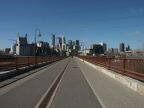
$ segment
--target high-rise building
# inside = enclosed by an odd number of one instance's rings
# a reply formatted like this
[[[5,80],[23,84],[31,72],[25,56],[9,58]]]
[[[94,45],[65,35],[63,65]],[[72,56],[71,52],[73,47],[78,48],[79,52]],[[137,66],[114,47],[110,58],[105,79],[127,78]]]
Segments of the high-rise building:
[[[79,41],[80,40],[76,40],[76,46],[80,46]]]
[[[62,38],[62,50],[65,51],[66,51],[66,40],[64,36],[60,37]]]
[[[125,52],[125,44],[124,43],[120,43],[119,48],[119,52]]]
[[[17,43],[16,49],[16,53],[17,55],[26,56],[30,55],[30,48],[27,41],[27,36],[23,37],[18,36],[16,42],[17,40],[16,44]]]
[[[126,47],[126,51],[132,50],[131,49],[129,45],[128,44]]]
[[[117,55],[118,53],[118,48],[109,48],[108,50],[108,54]]]
[[[66,44],[66,40],[64,36],[61,37],[62,41],[62,44]]]
[[[60,37],[55,38],[57,39],[57,48],[58,50],[62,50],[62,38]]]
[[[66,51],[66,44],[62,44],[62,50],[65,51]]]
[[[18,44],[14,43],[11,45],[11,49],[10,53],[12,54],[16,54],[16,45]]]
[[[118,48],[113,48],[113,52],[114,54],[118,54]]]
[[[76,45],[75,41],[72,41],[72,44],[73,46]]]
[[[79,52],[80,48],[79,40],[76,40],[75,44],[77,52],[78,50]]]
[[[105,43],[100,43],[100,45],[102,45],[104,53],[107,52],[107,44]]]
[[[48,42],[38,41],[37,44],[37,50],[36,51],[37,55],[46,55],[51,54],[49,44]]]
[[[73,47],[72,40],[68,40],[68,47],[71,51]]]
[[[52,48],[55,48],[55,34],[52,34]]]
[[[95,44],[91,45],[91,47],[92,51],[93,49],[93,54],[103,54],[104,53],[103,48],[103,46],[99,44]]]
[[[58,44],[62,44],[62,38],[60,37],[58,37]]]
[[[68,40],[68,44],[72,46],[72,40]]]

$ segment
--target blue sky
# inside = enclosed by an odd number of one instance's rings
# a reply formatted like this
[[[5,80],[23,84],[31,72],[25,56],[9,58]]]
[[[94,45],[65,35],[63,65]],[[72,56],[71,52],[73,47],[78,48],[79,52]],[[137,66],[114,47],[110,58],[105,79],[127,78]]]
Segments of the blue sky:
[[[10,47],[13,42],[7,39],[15,39],[18,32],[22,35],[28,34],[28,41],[33,43],[34,37],[34,33],[36,28],[40,28],[42,33],[42,37],[37,40],[50,41],[50,35],[53,33],[57,35],[57,36],[61,35],[65,35],[67,40],[71,39],[73,40],[78,39],[84,42],[86,46],[90,46],[90,44],[95,43],[104,42],[108,44],[108,47],[118,47],[119,43],[122,42],[129,44],[133,49],[137,49],[142,48],[142,45],[144,45],[144,0],[0,0],[0,49],[3,48]]]

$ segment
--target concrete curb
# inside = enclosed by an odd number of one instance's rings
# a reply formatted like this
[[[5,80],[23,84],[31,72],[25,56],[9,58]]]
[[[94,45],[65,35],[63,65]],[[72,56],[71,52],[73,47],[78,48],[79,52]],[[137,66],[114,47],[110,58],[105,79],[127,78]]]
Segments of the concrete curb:
[[[113,71],[107,69],[103,67],[95,65],[91,63],[76,57],[76,59],[77,59],[84,62],[86,64],[87,64],[92,67],[99,71],[100,71],[112,78],[120,82],[133,90],[144,96],[144,83],[139,81],[126,76],[120,74]]]

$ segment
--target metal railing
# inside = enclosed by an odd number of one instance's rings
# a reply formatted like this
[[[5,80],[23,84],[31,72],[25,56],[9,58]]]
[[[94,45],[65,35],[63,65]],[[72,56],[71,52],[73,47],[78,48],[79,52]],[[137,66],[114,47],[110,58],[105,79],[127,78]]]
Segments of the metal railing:
[[[118,58],[110,57],[110,58],[103,56],[105,57],[99,57],[101,56],[96,57],[86,56],[78,56],[78,57],[94,64],[99,65],[111,70],[115,71],[119,73],[133,78],[141,81],[144,81],[144,59],[134,59]]]
[[[37,56],[35,60],[35,57],[31,56],[23,56],[25,57],[21,56],[16,56],[18,57],[1,57],[0,60],[0,72],[3,71],[7,71],[17,69],[15,70],[26,67],[35,66],[39,64],[47,63],[59,60],[64,58],[66,57],[58,56]]]

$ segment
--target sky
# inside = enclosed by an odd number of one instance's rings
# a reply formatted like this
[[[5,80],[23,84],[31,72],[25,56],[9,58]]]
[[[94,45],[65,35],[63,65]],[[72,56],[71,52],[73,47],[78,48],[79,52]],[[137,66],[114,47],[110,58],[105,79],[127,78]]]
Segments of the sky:
[[[71,39],[74,40],[78,39],[85,44],[86,47],[89,47],[91,44],[103,42],[107,43],[108,48],[115,48],[119,47],[119,43],[123,42],[130,45],[132,49],[139,49],[144,48],[144,0],[0,0],[0,49],[10,47],[16,38],[19,32],[23,37],[27,32],[28,36],[28,43],[34,42],[35,31],[38,27],[41,31],[42,37],[37,38],[37,40],[47,41],[50,42],[51,34],[55,34],[57,36],[64,35],[67,41]]]

